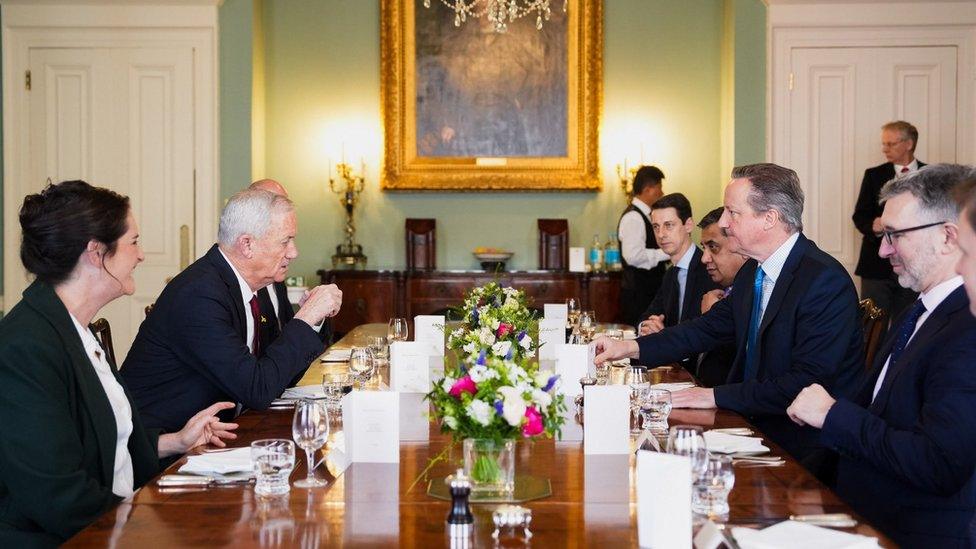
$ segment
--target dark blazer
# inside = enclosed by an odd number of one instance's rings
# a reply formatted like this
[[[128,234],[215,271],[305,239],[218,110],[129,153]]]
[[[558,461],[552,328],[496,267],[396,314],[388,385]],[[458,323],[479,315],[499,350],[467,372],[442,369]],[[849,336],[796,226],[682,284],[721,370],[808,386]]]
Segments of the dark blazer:
[[[880,238],[874,234],[872,226],[874,219],[881,216],[883,208],[879,203],[879,197],[882,187],[896,176],[893,163],[889,162],[865,170],[859,195],[852,218],[856,227],[862,234],[862,244],[858,262],[856,267],[855,274],[862,277],[872,279],[886,279],[892,277],[892,270],[889,260],[879,257]],[[919,168],[924,167],[925,163],[918,161]]]
[[[122,368],[122,375],[131,390],[146,425],[178,431],[192,415],[215,402],[225,400],[241,403],[245,408],[264,409],[323,351],[323,344],[314,330],[303,321],[294,319],[284,324],[279,337],[262,350],[262,356],[256,359],[247,348],[246,315],[238,279],[216,246],[167,284],[151,312],[141,326]]]
[[[682,322],[701,316],[701,303],[703,295],[709,291],[721,288],[711,280],[704,265],[701,260],[703,253],[698,247],[693,245],[694,251],[687,273],[685,293],[681,314],[678,312],[680,300],[680,286],[678,280],[678,268],[673,265],[666,271],[662,283],[649,307],[643,312],[640,322],[652,315],[665,315],[664,321],[665,327],[670,327],[679,323],[679,317]]]
[[[112,493],[117,433],[116,420],[108,398],[66,308],[49,285],[36,281],[24,291],[24,297],[0,323],[0,468],[0,547],[56,546],[86,526],[121,499]],[[159,472],[158,431],[145,430],[128,392],[133,412],[133,431],[128,444],[132,460],[135,486],[140,487]]]
[[[288,297],[287,286],[282,282],[274,282],[274,286],[277,303],[277,315],[271,300],[270,292],[265,287],[257,292],[259,299],[260,309],[262,314],[261,349],[267,349],[271,342],[275,340],[281,333],[281,328],[294,318],[294,309]],[[330,320],[326,319],[319,331],[319,337],[327,346],[330,342],[332,333]]]
[[[734,410],[750,418],[757,427],[800,460],[822,451],[818,429],[797,427],[784,413],[801,389],[813,383],[820,383],[834,394],[848,396],[855,391],[861,364],[863,341],[859,324],[857,297],[852,280],[842,265],[801,234],[785,263],[768,302],[760,327],[758,342],[759,363],[757,379],[743,381],[746,342],[751,314],[756,261],[750,259],[740,269],[734,281],[735,291],[698,318],[655,334],[638,338],[641,363],[658,365],[676,361],[691,354],[709,351],[722,344],[735,343],[737,351],[727,384],[713,388],[718,407]]]
[[[934,310],[911,340],[896,364],[889,368],[876,399],[871,404],[871,395],[878,376],[890,353],[897,330],[890,331],[860,392],[851,399],[839,398],[826,417],[821,436],[824,443],[839,453],[837,492],[867,519],[904,547],[969,547],[976,544],[968,528],[976,506],[976,321],[971,314],[964,288],[959,287]]]

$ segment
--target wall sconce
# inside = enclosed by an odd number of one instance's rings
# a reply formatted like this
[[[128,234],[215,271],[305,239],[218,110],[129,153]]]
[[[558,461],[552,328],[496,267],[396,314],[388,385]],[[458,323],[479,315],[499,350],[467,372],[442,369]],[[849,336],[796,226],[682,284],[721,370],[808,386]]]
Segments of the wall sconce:
[[[644,143],[640,142],[640,161],[635,167],[629,167],[629,162],[627,158],[624,158],[623,165],[619,164],[616,165],[616,172],[619,180],[620,186],[626,200],[630,202],[634,179],[639,168],[644,165]]]

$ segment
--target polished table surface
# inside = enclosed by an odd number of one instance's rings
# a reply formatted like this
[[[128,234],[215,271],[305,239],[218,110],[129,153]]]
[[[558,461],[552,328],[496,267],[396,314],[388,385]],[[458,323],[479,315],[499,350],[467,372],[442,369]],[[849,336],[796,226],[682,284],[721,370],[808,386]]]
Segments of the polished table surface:
[[[219,487],[203,489],[161,488],[153,481],[70,540],[68,547],[146,547],[235,545],[260,547],[371,546],[449,546],[444,524],[449,504],[426,495],[426,483],[422,481],[411,487],[432,458],[441,453],[451,441],[430,424],[430,442],[400,443],[400,465],[354,464],[336,478],[323,466],[315,474],[330,481],[328,486],[310,490],[293,487],[287,497],[275,499],[256,498],[252,486]],[[532,542],[536,547],[637,546],[634,457],[583,456],[582,442],[539,440],[532,443],[520,440],[516,449],[516,473],[550,478],[553,495],[524,504],[532,510]],[[767,438],[772,455],[786,457],[786,464],[778,467],[735,467],[735,485],[731,493],[728,524],[764,527],[796,514],[853,513],[842,501]],[[260,438],[291,438],[291,410],[248,411],[239,418],[239,439],[232,445],[240,447]],[[699,424],[707,428],[750,426],[740,415],[724,410],[673,410],[669,424]],[[496,505],[478,504],[472,506],[475,515],[474,546],[493,546],[491,514]],[[340,348],[364,344],[366,335],[385,332],[385,324],[360,326],[333,347]],[[688,380],[688,375],[679,369],[652,369],[652,382]],[[300,384],[318,384],[325,369],[343,367],[314,363]],[[435,463],[429,475],[443,477],[458,468],[457,461]],[[895,546],[862,520],[853,532],[877,536],[883,546]],[[306,476],[304,452],[298,450],[292,480]],[[519,538],[502,538],[502,546],[521,546]],[[341,435],[341,421],[333,424],[333,437]],[[166,471],[174,473],[183,459]],[[461,454],[459,447],[452,454],[456,460]]]

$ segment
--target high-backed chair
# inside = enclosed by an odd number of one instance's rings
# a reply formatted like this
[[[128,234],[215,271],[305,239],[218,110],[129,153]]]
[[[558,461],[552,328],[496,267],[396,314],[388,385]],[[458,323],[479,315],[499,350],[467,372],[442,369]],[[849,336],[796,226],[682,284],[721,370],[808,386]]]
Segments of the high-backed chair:
[[[859,301],[859,309],[862,329],[865,341],[865,366],[868,370],[872,367],[875,355],[881,342],[887,320],[887,312],[876,306],[872,299],[866,298]]]
[[[99,318],[90,324],[89,327],[92,331],[104,350],[107,358],[110,363],[117,366],[111,332],[109,322],[104,318]]]
[[[436,219],[407,218],[405,224],[407,271],[427,271],[436,269]]]
[[[568,246],[569,242],[568,221],[564,219],[538,219],[538,247],[539,269],[550,270],[567,270],[569,266]]]

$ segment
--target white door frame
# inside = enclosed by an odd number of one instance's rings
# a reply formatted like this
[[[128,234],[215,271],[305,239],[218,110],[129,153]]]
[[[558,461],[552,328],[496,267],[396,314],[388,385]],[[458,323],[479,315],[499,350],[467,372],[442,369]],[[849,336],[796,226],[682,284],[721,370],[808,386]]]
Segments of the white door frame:
[[[28,184],[30,165],[28,104],[25,75],[29,67],[29,50],[40,47],[84,47],[191,46],[194,51],[194,166],[195,172],[194,257],[205,253],[216,239],[219,186],[217,0],[199,0],[195,6],[184,0],[178,6],[164,0],[153,6],[133,5],[123,0],[105,1],[97,5],[63,5],[39,4],[23,5],[15,1],[4,0],[2,7],[3,119],[3,273],[5,301],[0,303],[6,310],[20,299],[19,290],[24,287],[24,270],[19,258],[20,232],[18,213],[25,195],[37,186]]]
[[[767,88],[769,111],[767,115],[767,156],[772,162],[783,163],[788,158],[790,131],[789,125],[790,99],[791,52],[793,48],[815,47],[954,46],[958,53],[956,162],[976,165],[976,2],[897,3],[865,3],[859,4],[839,2],[835,6],[775,4],[769,8],[769,64]]]

